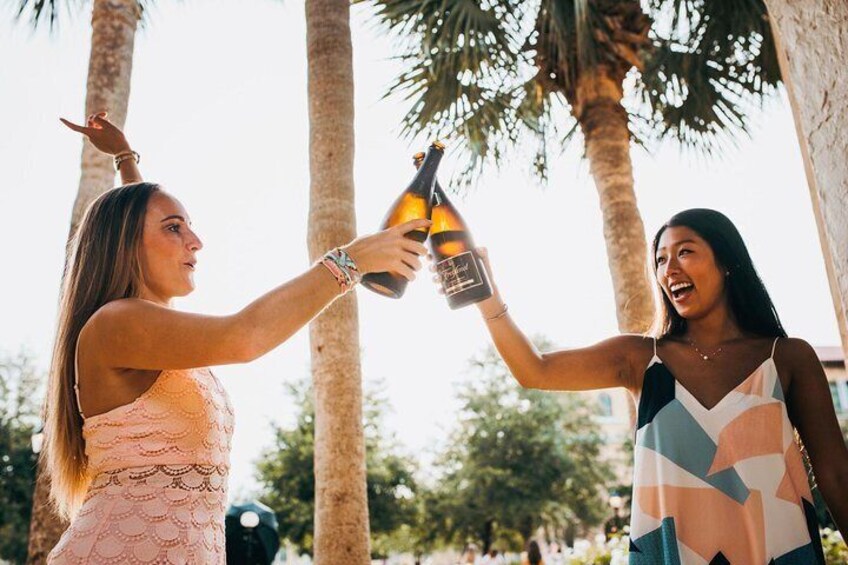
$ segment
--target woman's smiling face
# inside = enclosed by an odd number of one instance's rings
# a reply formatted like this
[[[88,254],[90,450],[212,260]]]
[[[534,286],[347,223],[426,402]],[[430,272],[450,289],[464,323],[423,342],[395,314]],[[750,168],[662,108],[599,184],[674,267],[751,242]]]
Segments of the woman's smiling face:
[[[679,315],[687,319],[699,319],[725,300],[725,269],[717,264],[713,250],[706,241],[693,230],[684,226],[666,228],[659,239],[655,258],[657,281]]]

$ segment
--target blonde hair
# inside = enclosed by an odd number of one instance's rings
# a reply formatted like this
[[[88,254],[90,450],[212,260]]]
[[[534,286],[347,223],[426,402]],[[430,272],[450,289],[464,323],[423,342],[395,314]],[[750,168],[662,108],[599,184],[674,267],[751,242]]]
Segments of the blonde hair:
[[[99,308],[113,300],[138,296],[141,279],[139,251],[148,201],[152,194],[160,190],[158,185],[150,183],[137,183],[109,190],[94,201],[86,211],[78,229],[69,243],[58,314],[57,330],[50,369],[44,413],[45,429],[45,445],[41,454],[51,479],[51,497],[60,515],[68,520],[75,515],[82,503],[92,477],[88,475],[82,427],[83,421],[79,412],[74,388],[75,380],[76,345],[83,327]]]

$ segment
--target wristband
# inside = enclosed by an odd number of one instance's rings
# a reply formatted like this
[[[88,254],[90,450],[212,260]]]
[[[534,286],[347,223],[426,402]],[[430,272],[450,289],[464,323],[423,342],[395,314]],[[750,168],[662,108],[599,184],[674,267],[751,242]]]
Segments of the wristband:
[[[352,289],[361,279],[361,275],[353,259],[343,249],[337,248],[326,253],[319,262],[330,271],[336,280],[343,294]]]

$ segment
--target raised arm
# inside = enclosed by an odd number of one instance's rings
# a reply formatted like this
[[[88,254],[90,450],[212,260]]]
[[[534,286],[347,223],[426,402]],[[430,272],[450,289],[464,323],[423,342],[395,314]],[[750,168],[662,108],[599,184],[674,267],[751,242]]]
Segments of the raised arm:
[[[816,481],[830,512],[844,538],[848,541],[848,499],[844,490],[848,482],[848,452],[836,416],[827,378],[814,350],[808,343],[799,339],[789,339],[779,342],[776,358],[789,368],[791,378],[787,398],[790,419],[798,431],[811,463]]]
[[[99,150],[114,157],[120,157],[120,163],[118,167],[121,177],[122,185],[137,183],[143,181],[136,159],[138,154],[134,152],[122,131],[107,119],[106,111],[88,117],[85,126],[75,124],[63,118],[59,118],[61,122],[71,129],[87,136],[90,142]]]
[[[523,387],[550,390],[573,391],[618,387],[624,387],[634,391],[638,385],[638,366],[641,360],[647,362],[651,348],[650,341],[641,336],[627,335],[617,336],[588,347],[540,354],[512,319],[494,281],[487,251],[480,247],[479,252],[485,263],[493,289],[493,296],[477,304],[496,348],[514,376]]]
[[[105,305],[90,318],[80,335],[80,342],[88,354],[97,356],[96,363],[110,368],[152,370],[188,368],[246,362],[261,356],[280,344],[305,325],[340,294],[341,290],[336,278],[324,265],[316,264],[300,276],[272,290],[235,314],[227,316],[209,316],[180,312],[139,298],[117,300]],[[428,226],[430,220],[414,220],[375,234],[359,238],[342,248],[354,261],[360,273],[394,271],[411,280],[421,265],[419,256],[427,252],[423,245],[403,236],[408,232]],[[94,146],[105,153],[120,156],[132,151],[123,132],[106,119],[106,112],[89,116],[85,127],[60,119],[69,128],[87,136]],[[121,161],[119,168],[124,184],[142,181],[134,157]]]
[[[94,314],[80,336],[86,350],[97,356],[97,364],[117,369],[179,369],[246,362],[263,355],[286,340],[318,314],[340,294],[340,286],[325,266],[317,264],[300,276],[268,292],[237,313],[226,316],[210,316],[180,312],[142,299],[124,299],[111,302]],[[354,260],[362,273],[387,271],[396,271],[412,281],[421,265],[419,256],[427,250],[420,244],[403,236],[406,232],[429,225],[427,220],[415,220],[378,233],[355,240],[343,248]]]

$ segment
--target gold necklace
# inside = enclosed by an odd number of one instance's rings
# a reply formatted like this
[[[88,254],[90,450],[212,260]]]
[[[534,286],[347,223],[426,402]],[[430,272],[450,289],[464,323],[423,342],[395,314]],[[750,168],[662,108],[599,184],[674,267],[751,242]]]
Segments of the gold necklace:
[[[692,346],[698,355],[705,361],[711,361],[715,357],[719,355],[722,351],[722,347],[720,345],[713,353],[706,353],[701,350],[693,340],[687,339],[688,343]]]

